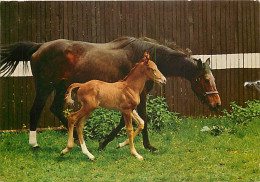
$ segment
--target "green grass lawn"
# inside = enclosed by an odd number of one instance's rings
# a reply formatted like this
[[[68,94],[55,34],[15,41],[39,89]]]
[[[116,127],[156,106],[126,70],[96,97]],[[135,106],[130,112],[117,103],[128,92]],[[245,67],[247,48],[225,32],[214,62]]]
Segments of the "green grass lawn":
[[[6,133],[0,134],[0,181],[52,181],[66,181],[70,182],[79,181],[140,181],[225,181],[259,181],[260,135],[260,120],[256,119],[245,126],[241,127],[236,134],[230,134],[225,132],[218,136],[214,136],[207,132],[200,131],[203,126],[218,122],[217,119],[182,119],[180,129],[178,132],[167,129],[162,132],[149,131],[151,143],[160,150],[156,154],[143,149],[141,135],[136,138],[135,142],[136,150],[146,159],[143,161],[139,161],[130,155],[129,148],[116,149],[117,143],[123,141],[127,137],[121,137],[116,139],[108,145],[106,149],[102,151],[98,151],[98,140],[88,140],[85,142],[96,159],[94,162],[88,160],[79,147],[75,146],[71,152],[64,156],[60,156],[60,152],[66,145],[68,135],[57,131],[47,131],[38,133],[38,142],[41,147],[39,150],[32,150],[28,144],[28,132],[18,133]]]

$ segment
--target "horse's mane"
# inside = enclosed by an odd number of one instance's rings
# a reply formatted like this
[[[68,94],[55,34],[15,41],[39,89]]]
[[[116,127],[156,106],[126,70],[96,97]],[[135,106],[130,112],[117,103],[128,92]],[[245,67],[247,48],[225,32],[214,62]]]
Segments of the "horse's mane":
[[[125,36],[126,37],[120,37],[110,42],[111,43],[123,42],[115,47],[112,48],[114,49],[120,49],[125,47],[131,43],[132,42],[136,40],[137,39],[133,37],[129,37]]]
[[[121,37],[120,37],[110,42],[112,43],[123,42],[120,44],[113,48],[116,49],[118,49],[126,47],[128,45],[136,40],[144,41],[165,46],[177,52],[178,53],[182,54],[189,57],[192,55],[192,51],[191,50],[187,48],[188,49],[183,49],[174,42],[164,41],[165,42],[160,42],[154,39],[150,38],[144,36],[144,37],[137,38],[125,36]]]
[[[156,40],[151,38],[145,37],[140,37],[139,40],[150,42],[156,44],[160,44],[165,46],[171,49],[172,49],[177,52],[181,54],[185,55],[189,57],[191,56],[192,52],[191,50],[187,48],[188,49],[183,49],[174,42],[165,41],[163,42],[159,42]]]

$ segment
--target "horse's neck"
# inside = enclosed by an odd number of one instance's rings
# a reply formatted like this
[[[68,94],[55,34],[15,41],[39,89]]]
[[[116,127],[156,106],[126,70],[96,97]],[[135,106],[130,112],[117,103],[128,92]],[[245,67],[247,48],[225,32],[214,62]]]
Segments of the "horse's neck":
[[[190,81],[191,81],[192,77],[193,78],[197,71],[197,67],[195,63],[191,61],[184,60],[182,63],[182,66],[180,68],[177,76],[182,77]]]
[[[195,63],[186,57],[184,56],[179,56],[168,58],[168,61],[166,55],[164,59],[164,57],[161,57],[157,64],[161,72],[166,76],[181,77],[187,79],[187,80],[191,80],[197,70],[196,65]]]
[[[133,90],[140,95],[140,94],[144,88],[145,83],[147,80],[147,76],[142,74],[139,69],[138,67],[137,69],[133,70],[131,74],[129,75],[128,76],[126,80],[124,81],[128,84],[126,85]]]

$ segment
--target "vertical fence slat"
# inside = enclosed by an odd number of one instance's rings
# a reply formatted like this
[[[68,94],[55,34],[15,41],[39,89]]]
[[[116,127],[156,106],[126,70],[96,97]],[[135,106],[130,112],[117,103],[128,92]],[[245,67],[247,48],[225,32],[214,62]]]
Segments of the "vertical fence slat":
[[[132,36],[137,37],[146,36],[162,42],[166,40],[175,42],[182,48],[190,47],[194,54],[203,55],[210,55],[213,67],[222,68],[213,71],[222,100],[223,107],[228,109],[228,103],[235,101],[242,106],[247,99],[252,100],[259,97],[259,93],[253,87],[243,88],[243,81],[254,81],[259,79],[259,69],[254,68],[254,65],[259,65],[259,56],[254,56],[259,50],[259,2],[253,1],[231,1],[227,2],[221,1],[165,1],[127,2],[123,1],[105,2],[98,1],[94,2],[42,2],[1,2],[1,45],[22,41],[44,42],[61,38],[94,42],[108,42],[120,36]],[[32,77],[8,77],[0,80],[0,87],[5,89],[0,89],[1,101],[0,122],[0,128],[10,129],[22,127],[23,123],[28,125],[30,108],[33,102],[35,94],[34,82]],[[214,114],[208,108],[199,101],[192,91],[189,82],[181,78],[168,78],[168,85],[162,89],[156,86],[153,92],[156,95],[164,95],[167,99],[170,109],[179,112],[184,115],[190,115],[197,116]],[[48,111],[54,96],[53,94],[46,104],[39,123],[42,128],[48,125],[59,125],[59,121]],[[201,56],[202,60],[206,60],[207,56]],[[238,68],[232,69],[241,65],[244,69]],[[214,56],[220,54],[224,56]],[[4,120],[9,122],[2,122]]]

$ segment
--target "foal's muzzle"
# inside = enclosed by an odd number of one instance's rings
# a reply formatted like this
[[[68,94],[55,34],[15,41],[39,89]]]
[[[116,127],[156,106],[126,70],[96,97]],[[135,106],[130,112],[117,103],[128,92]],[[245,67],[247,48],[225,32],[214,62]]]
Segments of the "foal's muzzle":
[[[167,80],[164,76],[156,80],[157,82],[162,84],[166,84]]]

